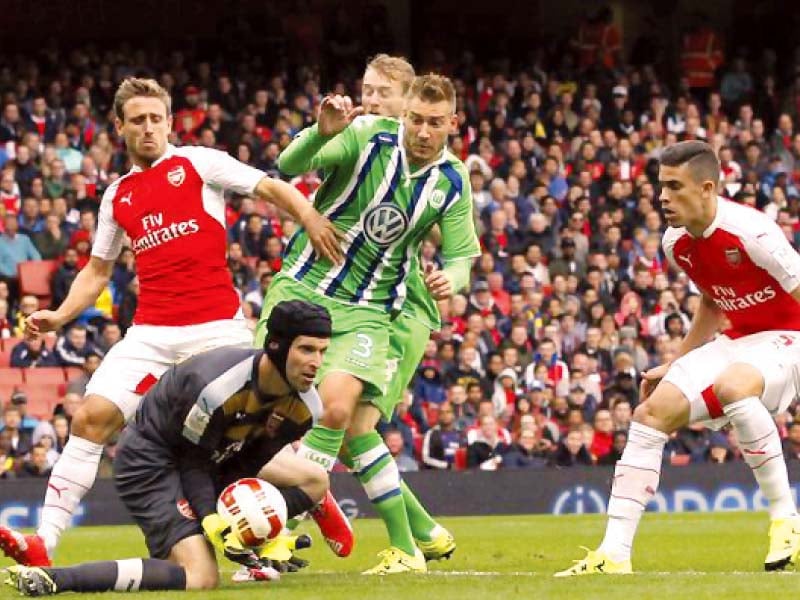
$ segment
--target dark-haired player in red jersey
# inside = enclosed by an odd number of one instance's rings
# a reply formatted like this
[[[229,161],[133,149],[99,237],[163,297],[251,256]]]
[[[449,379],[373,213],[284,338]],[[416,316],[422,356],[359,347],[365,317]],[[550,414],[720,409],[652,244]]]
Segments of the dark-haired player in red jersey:
[[[226,263],[225,189],[262,198],[291,214],[308,232],[316,251],[335,262],[341,261],[337,232],[295,188],[216,150],[202,147],[175,147],[167,143],[172,124],[170,95],[155,80],[128,78],[119,85],[114,102],[116,132],[124,139],[133,168],[107,188],[100,205],[98,229],[89,264],[80,272],[63,303],[55,310],[35,311],[26,321],[26,335],[33,336],[62,327],[93,303],[110,278],[112,268],[127,235],[136,256],[141,291],[134,321],[125,338],[113,347],[87,385],[85,401],[73,417],[71,436],[49,479],[40,526],[36,535],[26,536],[0,526],[0,549],[20,563],[45,566],[82,497],[93,485],[105,442],[133,416],[142,396],[169,367],[203,351],[226,345],[250,346],[252,342]]]
[[[661,156],[659,175],[662,191],[660,198],[666,221],[670,225],[663,237],[664,252],[673,266],[686,272],[702,292],[702,302],[674,362],[645,372],[641,396],[647,399],[636,408],[626,447],[615,469],[605,537],[599,548],[556,576],[631,573],[631,550],[639,519],[658,488],[664,446],[670,433],[690,423],[705,422],[716,429],[729,423],[734,429],[741,448],[768,505],[771,522],[769,548],[764,565],[766,570],[782,570],[795,563],[800,552],[800,518],[791,492],[780,438],[772,415],[784,412],[796,396],[800,353],[800,258],[777,225],[762,213],[716,196],[720,164],[710,145],[702,142],[686,141],[667,148]],[[720,329],[723,334],[706,343]]]

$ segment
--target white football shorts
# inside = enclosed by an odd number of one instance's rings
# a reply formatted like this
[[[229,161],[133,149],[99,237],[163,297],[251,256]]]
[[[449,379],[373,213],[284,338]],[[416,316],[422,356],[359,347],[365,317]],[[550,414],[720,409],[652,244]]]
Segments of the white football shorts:
[[[247,323],[240,311],[234,318],[184,326],[133,325],[128,330],[125,337],[111,348],[87,384],[86,395],[95,394],[108,399],[120,409],[127,421],[133,417],[143,394],[155,383],[168,368],[204,351],[224,346],[252,347],[254,333],[247,327]]]
[[[704,422],[711,427],[717,429],[727,424],[727,420],[722,414],[718,399],[709,391],[720,374],[731,365],[744,363],[754,367],[764,376],[765,386],[762,401],[771,414],[776,415],[784,412],[798,394],[798,371],[800,367],[800,331],[765,331],[735,339],[723,335],[681,357],[672,364],[664,379],[678,387],[690,403],[690,422]]]

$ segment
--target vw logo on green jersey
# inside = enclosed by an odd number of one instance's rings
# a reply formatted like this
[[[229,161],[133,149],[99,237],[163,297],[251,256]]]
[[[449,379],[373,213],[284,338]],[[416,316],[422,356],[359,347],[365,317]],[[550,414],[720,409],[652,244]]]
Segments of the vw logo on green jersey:
[[[444,190],[435,189],[431,194],[429,199],[429,203],[434,209],[438,209],[442,207],[445,201],[446,197]]]
[[[393,205],[387,204],[383,204],[375,207],[368,211],[363,219],[363,225],[365,234],[370,241],[379,246],[385,247],[395,242],[402,237],[406,230],[408,225],[408,220],[405,214],[399,209]]]

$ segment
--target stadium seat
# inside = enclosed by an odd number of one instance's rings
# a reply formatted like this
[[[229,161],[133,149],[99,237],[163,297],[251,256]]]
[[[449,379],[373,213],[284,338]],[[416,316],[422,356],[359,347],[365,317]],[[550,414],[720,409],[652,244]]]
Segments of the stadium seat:
[[[5,365],[0,367],[0,381],[4,384],[21,384],[25,382],[24,373],[23,369],[9,367]]]
[[[58,393],[58,384],[26,383],[15,387],[26,393],[28,401],[28,414],[34,417],[42,419],[48,419],[52,417],[53,410],[60,400]]]
[[[424,436],[418,435],[414,435],[413,440],[413,448],[414,458],[419,461],[423,460],[422,459],[422,448],[424,440]]]
[[[691,463],[691,455],[687,454],[672,454],[669,459],[669,464],[673,466],[685,466]]]
[[[52,384],[59,385],[65,383],[65,376],[63,368],[59,366],[60,367],[42,367],[25,369],[25,382],[33,384]]]
[[[1,340],[0,344],[3,351],[8,350],[9,352],[17,345],[23,341],[23,337],[10,337]]]
[[[10,367],[11,349],[0,349],[0,367]]]
[[[51,282],[52,276],[58,265],[58,261],[54,260],[40,260],[38,261],[24,261],[18,265],[18,269],[20,292],[23,294],[31,294],[37,296],[40,301],[40,308],[49,308],[51,297]]]
[[[0,404],[4,405],[10,398],[14,391],[22,385],[17,383],[8,383],[0,378]]]
[[[64,375],[64,381],[68,382],[80,376],[84,371],[79,367],[63,367]]]
[[[462,447],[457,449],[454,456],[454,470],[465,470],[467,467],[467,449]]]
[[[435,404],[430,403],[426,403],[425,408],[425,412],[426,416],[429,426],[433,427],[437,425],[438,421],[439,410],[439,406]]]

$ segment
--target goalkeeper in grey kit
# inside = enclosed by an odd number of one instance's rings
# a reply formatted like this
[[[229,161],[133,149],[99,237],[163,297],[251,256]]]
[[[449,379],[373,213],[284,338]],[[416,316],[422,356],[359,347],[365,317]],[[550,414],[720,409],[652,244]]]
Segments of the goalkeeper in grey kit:
[[[302,301],[289,301],[279,304],[272,313],[264,349],[220,348],[203,353],[171,368],[144,397],[134,420],[122,434],[115,463],[115,482],[121,498],[144,534],[151,558],[95,562],[65,568],[10,566],[7,583],[26,595],[35,596],[67,592],[208,589],[218,585],[219,573],[213,549],[249,569],[253,579],[266,579],[266,563],[250,548],[245,548],[216,511],[217,495],[226,485],[242,477],[258,476],[276,485],[285,500],[289,517],[311,509],[326,495],[329,483],[325,469],[296,456],[286,445],[300,438],[319,418],[323,408],[313,384],[331,335],[331,320],[326,308]],[[339,518],[340,514],[329,511],[328,518]]]

